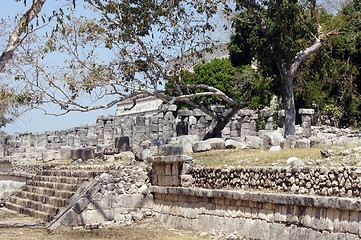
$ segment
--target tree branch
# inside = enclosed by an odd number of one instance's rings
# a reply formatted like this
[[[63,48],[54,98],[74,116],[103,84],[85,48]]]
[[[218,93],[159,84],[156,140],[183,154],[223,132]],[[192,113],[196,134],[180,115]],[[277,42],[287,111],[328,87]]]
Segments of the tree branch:
[[[13,56],[15,51],[19,46],[22,42],[24,38],[20,38],[22,34],[26,33],[29,24],[41,11],[44,4],[46,0],[33,0],[33,4],[31,6],[23,15],[20,19],[16,27],[9,37],[8,43],[4,51],[0,57],[0,72],[3,72],[6,64],[9,60],[11,60]]]

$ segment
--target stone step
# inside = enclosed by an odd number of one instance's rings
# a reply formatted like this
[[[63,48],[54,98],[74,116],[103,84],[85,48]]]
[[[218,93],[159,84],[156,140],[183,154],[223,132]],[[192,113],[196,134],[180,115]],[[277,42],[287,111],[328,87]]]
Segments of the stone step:
[[[88,178],[73,177],[57,176],[47,176],[37,175],[32,178],[34,179],[32,180],[37,181],[54,182],[70,184],[78,184],[78,185],[88,180]]]
[[[76,192],[74,191],[65,191],[54,189],[41,187],[28,185],[24,185],[22,188],[23,191],[25,191],[43,195],[61,198],[68,199],[70,199],[73,195]]]
[[[59,210],[59,208],[53,206],[48,204],[45,204],[41,202],[31,200],[22,198],[15,196],[11,196],[10,198],[10,202],[19,206],[21,206],[27,208],[34,209],[40,212],[43,212],[50,215],[56,215]]]
[[[70,184],[53,182],[37,181],[28,181],[27,184],[28,185],[40,187],[54,189],[65,191],[67,191],[76,192],[80,185],[78,184]]]
[[[103,170],[44,170],[46,171],[42,171],[41,175],[46,176],[60,176],[67,177],[86,178],[93,178],[103,173],[105,171]]]
[[[39,194],[25,191],[22,191],[18,192],[14,195],[23,199],[27,199],[42,203],[51,205],[58,208],[62,207],[66,205],[68,199],[53,197]]]
[[[41,219],[44,221],[48,222],[53,221],[51,220],[55,217],[52,215],[50,215],[46,213],[32,209],[21,206],[15,204],[10,202],[6,202],[5,205],[5,207],[9,209],[20,213],[25,214],[29,216]]]

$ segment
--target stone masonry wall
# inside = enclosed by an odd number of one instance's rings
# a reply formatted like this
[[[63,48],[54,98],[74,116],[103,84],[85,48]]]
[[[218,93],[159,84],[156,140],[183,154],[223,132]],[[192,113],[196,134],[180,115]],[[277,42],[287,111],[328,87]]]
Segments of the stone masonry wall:
[[[68,205],[59,212],[53,221],[48,224],[48,229],[55,230],[62,230],[74,227],[81,226],[92,228],[96,228],[101,224],[105,225],[108,223],[125,223],[129,224],[135,221],[141,220],[146,216],[150,216],[153,206],[153,197],[149,192],[150,180],[148,174],[150,169],[145,165],[136,165],[134,166],[119,166],[114,170],[106,172],[89,182],[85,182],[77,192],[70,200]]]
[[[328,197],[322,197],[245,191],[213,190],[193,188],[171,187],[151,187],[154,194],[154,211],[158,220],[175,228],[203,231],[219,231],[229,233],[235,233],[247,239],[275,239],[279,240],[318,239],[357,239],[361,237],[360,211],[361,201],[352,199]]]
[[[192,182],[191,186],[208,189],[236,189],[261,190],[281,192],[307,194],[324,196],[353,197],[360,197],[361,191],[361,182],[358,176],[359,174],[356,168],[348,167],[332,168],[314,167],[292,168],[266,167],[232,167],[227,169],[206,167],[196,167],[189,170],[187,174],[192,176]]]

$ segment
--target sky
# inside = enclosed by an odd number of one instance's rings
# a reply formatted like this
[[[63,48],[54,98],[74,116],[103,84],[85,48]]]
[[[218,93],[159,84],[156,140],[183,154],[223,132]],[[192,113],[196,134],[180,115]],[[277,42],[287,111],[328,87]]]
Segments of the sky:
[[[61,130],[79,126],[83,124],[95,123],[98,115],[108,115],[106,114],[115,115],[116,106],[111,108],[106,110],[100,110],[83,113],[79,112],[75,112],[69,113],[65,115],[57,117],[53,116],[45,115],[43,111],[39,110],[34,110],[27,112],[22,116],[4,128],[1,128],[0,130],[10,133],[31,131],[32,133],[39,132]],[[2,0],[2,6],[0,9],[0,18],[4,18],[7,19],[8,17],[13,18],[17,13],[25,11],[27,7],[24,6],[24,1],[16,2],[13,0]],[[47,0],[44,5],[43,12],[55,8],[53,6],[60,7],[64,4],[63,0],[58,1],[54,0]],[[27,0],[28,8],[32,2],[31,0]]]

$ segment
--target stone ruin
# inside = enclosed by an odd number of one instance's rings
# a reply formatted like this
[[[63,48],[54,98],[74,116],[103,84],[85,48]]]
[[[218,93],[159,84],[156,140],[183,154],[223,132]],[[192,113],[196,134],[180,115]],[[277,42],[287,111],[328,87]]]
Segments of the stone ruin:
[[[143,148],[156,147],[169,143],[182,144],[185,152],[197,151],[194,146],[214,124],[213,119],[198,109],[191,110],[187,109],[177,111],[176,105],[163,105],[160,100],[152,98],[140,100],[134,107],[132,102],[119,104],[115,115],[99,115],[95,124],[89,124],[64,130],[37,133],[27,132],[11,134],[2,133],[0,137],[0,157],[16,160],[23,159],[47,161],[61,159],[91,159],[106,154],[112,154],[131,150],[135,152]],[[311,147],[318,144],[330,145],[334,143],[326,140],[330,134],[319,137],[312,136],[311,120],[314,113],[314,109],[299,109],[302,120],[302,124],[297,136],[290,136],[285,140],[279,130],[273,131],[277,127],[273,124],[277,118],[282,122],[284,115],[284,110],[278,112],[268,109],[264,109],[259,112],[247,109],[241,109],[226,126],[219,137],[226,141],[224,145],[228,148],[260,148],[269,149],[276,145],[284,148],[303,147]],[[213,106],[213,110],[220,113],[225,113],[229,111],[223,106]],[[259,117],[263,119],[265,124],[261,126],[257,124]]]

